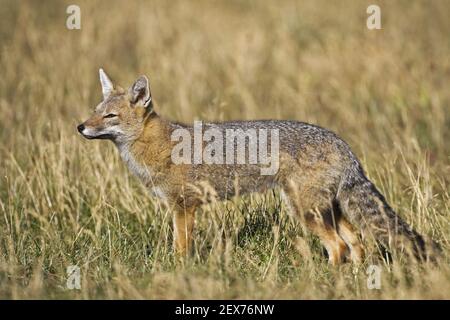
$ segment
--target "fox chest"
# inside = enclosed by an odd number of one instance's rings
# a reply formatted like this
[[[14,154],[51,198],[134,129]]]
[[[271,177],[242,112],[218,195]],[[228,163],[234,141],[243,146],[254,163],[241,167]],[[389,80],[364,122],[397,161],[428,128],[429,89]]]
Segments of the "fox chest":
[[[136,160],[132,153],[129,152],[128,148],[120,148],[119,146],[120,155],[122,159],[127,166],[131,173],[135,175],[150,191],[152,195],[164,200],[167,198],[166,193],[164,190],[161,177],[152,170],[152,168]]]

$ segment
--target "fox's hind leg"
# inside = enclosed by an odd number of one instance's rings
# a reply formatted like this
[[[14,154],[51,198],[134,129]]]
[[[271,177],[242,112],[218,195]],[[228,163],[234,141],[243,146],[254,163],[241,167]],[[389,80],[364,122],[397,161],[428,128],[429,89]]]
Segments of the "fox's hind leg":
[[[338,233],[348,246],[350,250],[350,255],[352,260],[355,264],[359,264],[363,262],[364,258],[364,250],[359,238],[353,226],[346,220],[344,216],[340,215],[337,219],[337,229]]]
[[[339,235],[333,225],[328,223],[324,218],[324,217],[330,209],[329,207],[322,208],[316,207],[315,209],[311,209],[306,211],[303,215],[303,220],[307,228],[313,233],[319,237],[326,250],[327,250],[329,263],[333,265],[337,265],[343,262],[347,249],[346,243],[343,240]]]
[[[332,209],[331,201],[324,199],[319,190],[296,190],[289,188],[284,191],[284,197],[289,209],[314,235],[318,236],[321,242],[327,251],[329,263],[333,265],[337,265],[343,261],[347,250],[347,245],[339,235],[334,225],[329,220],[330,212]],[[303,193],[304,197],[300,197]]]

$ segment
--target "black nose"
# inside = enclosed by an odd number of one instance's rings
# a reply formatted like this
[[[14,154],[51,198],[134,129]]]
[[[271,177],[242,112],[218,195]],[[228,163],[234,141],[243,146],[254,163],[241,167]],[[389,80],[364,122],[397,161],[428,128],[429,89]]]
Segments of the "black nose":
[[[84,124],[81,124],[77,126],[77,129],[81,134],[82,132],[85,128]]]

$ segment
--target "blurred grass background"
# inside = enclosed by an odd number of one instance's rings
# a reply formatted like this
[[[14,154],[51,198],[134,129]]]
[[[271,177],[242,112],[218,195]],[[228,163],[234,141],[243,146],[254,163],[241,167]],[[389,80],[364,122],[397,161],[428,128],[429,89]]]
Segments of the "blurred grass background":
[[[374,1],[75,1],[0,1],[0,298],[334,298],[450,298],[449,238],[450,130],[450,1],[376,1],[382,11],[382,30],[371,31],[366,28],[366,8]],[[178,121],[276,118],[301,120],[327,127],[343,137],[360,157],[368,173],[393,206],[414,228],[439,242],[445,251],[440,266],[384,263],[369,252],[368,262],[357,270],[349,264],[336,268],[329,267],[318,242],[287,216],[277,194],[256,195],[206,207],[197,219],[194,257],[184,266],[177,265],[172,254],[171,215],[129,174],[111,143],[88,141],[77,136],[76,127],[102,98],[97,68],[103,67],[116,82],[127,87],[141,73],[149,76],[157,111],[164,117]],[[382,290],[367,290],[365,269],[372,262],[382,266]],[[66,29],[66,7],[72,3],[81,7],[81,30]],[[66,267],[77,264],[81,269],[81,290],[66,289]]]

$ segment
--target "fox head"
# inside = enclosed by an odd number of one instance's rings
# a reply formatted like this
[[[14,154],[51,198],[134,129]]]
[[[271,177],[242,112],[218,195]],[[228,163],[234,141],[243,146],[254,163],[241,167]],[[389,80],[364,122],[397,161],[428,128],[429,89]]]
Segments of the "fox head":
[[[103,101],[96,106],[92,116],[77,127],[78,131],[86,138],[91,139],[109,139],[115,142],[125,142],[137,137],[142,132],[145,117],[154,110],[149,86],[149,82],[146,76],[140,76],[128,90],[126,90],[114,85],[103,69],[99,69],[99,73],[103,96]]]

